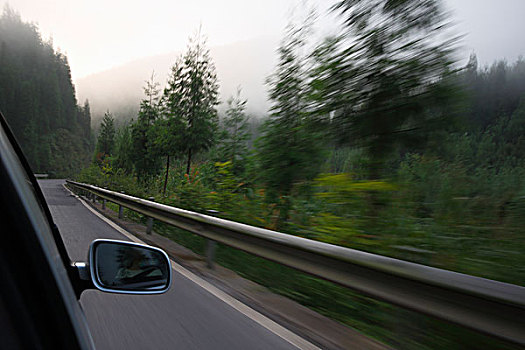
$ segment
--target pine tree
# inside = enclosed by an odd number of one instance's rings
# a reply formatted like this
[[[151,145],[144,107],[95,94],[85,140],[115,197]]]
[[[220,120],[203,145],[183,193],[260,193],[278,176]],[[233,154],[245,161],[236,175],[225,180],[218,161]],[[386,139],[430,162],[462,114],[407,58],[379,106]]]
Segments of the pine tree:
[[[163,194],[166,193],[170,164],[170,157],[184,152],[183,141],[183,133],[185,128],[183,118],[183,109],[179,106],[182,99],[182,87],[174,83],[181,79],[182,69],[182,61],[179,57],[172,67],[168,81],[168,85],[165,89],[160,101],[159,109],[161,114],[159,119],[155,122],[152,131],[154,142],[154,150],[155,154],[166,157],[165,176],[163,188]]]
[[[155,151],[154,144],[154,137],[153,126],[159,116],[159,104],[160,94],[159,83],[155,81],[153,72],[150,80],[146,82],[144,89],[145,97],[141,102],[140,108],[137,121],[131,125],[131,159],[139,180],[143,181],[152,176],[158,174],[160,167],[160,160]]]
[[[112,155],[115,141],[115,132],[114,119],[108,110],[104,116],[101,122],[100,127],[100,131],[97,139],[96,154],[96,160],[103,160],[107,157]]]
[[[79,106],[78,111],[78,115],[79,131],[82,135],[85,140],[85,141],[89,141],[89,139],[91,135],[91,113],[90,108],[89,101],[86,99],[83,106]]]
[[[114,157],[114,164],[116,168],[121,169],[127,174],[131,174],[133,170],[133,162],[135,154],[133,147],[132,132],[132,125],[128,124],[123,126],[117,131],[115,136]]]
[[[275,73],[269,78],[270,90],[270,97],[272,101],[271,114],[263,129],[263,133],[257,145],[257,153],[259,164],[259,174],[267,189],[267,201],[279,204],[280,225],[287,221],[291,204],[291,195],[294,184],[300,181],[312,179],[317,173],[321,163],[322,145],[319,132],[312,129],[312,124],[309,118],[307,103],[308,87],[307,65],[308,59],[302,54],[311,25],[311,15],[303,26],[296,27],[292,25],[288,26],[286,35],[279,49],[279,61]]]
[[[236,174],[239,174],[242,170],[242,162],[245,158],[247,154],[247,147],[246,143],[250,136],[248,129],[248,122],[249,118],[245,111],[247,100],[243,100],[241,97],[241,89],[238,88],[236,95],[229,98],[226,105],[228,105],[223,122],[224,135],[220,149],[221,156],[226,160],[231,160],[233,169]]]
[[[164,92],[164,107],[165,119],[171,132],[178,134],[172,138],[164,138],[167,142],[172,144],[173,153],[183,151],[187,156],[186,173],[190,172],[192,156],[199,151],[207,150],[214,142],[214,138],[217,125],[218,84],[214,64],[206,47],[206,41],[199,33],[191,39],[185,54],[179,58],[172,68],[168,85]]]

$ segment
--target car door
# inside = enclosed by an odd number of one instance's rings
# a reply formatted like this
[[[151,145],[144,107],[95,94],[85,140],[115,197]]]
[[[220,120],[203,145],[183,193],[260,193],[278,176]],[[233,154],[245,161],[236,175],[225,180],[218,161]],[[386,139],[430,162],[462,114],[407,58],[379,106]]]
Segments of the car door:
[[[46,203],[33,175],[3,116],[0,113],[0,184],[1,188],[0,205],[0,279],[2,283],[0,290],[0,334],[3,348],[44,349],[89,349],[94,347],[81,309],[73,285],[80,283],[75,273],[76,269],[71,266],[67,253],[56,228],[53,223]]]

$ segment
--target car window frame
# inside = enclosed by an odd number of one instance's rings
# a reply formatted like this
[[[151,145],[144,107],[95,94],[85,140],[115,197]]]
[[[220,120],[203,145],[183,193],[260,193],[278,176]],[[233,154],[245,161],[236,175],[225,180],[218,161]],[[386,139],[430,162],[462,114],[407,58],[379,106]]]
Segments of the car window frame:
[[[2,204],[4,225],[14,232],[3,232],[5,260],[9,262],[9,258],[12,254],[7,249],[15,252],[20,251],[21,266],[12,263],[4,271],[10,274],[13,284],[12,293],[5,293],[1,296],[10,298],[7,303],[18,303],[21,308],[25,306],[30,314],[38,315],[34,321],[29,317],[22,318],[23,322],[31,323],[41,335],[41,326],[54,330],[56,335],[68,339],[58,340],[58,344],[68,344],[71,348],[90,349],[94,347],[84,314],[80,307],[78,288],[80,280],[77,269],[70,260],[62,238],[52,219],[51,214],[40,188],[21,149],[2,114],[0,112],[0,175],[3,187]],[[56,325],[45,325],[45,318],[60,320]],[[24,298],[17,298],[15,294],[17,288]],[[18,315],[11,311],[11,318],[17,320]],[[35,303],[32,297],[41,301],[42,305]],[[39,312],[48,314],[39,316]],[[33,342],[40,337],[33,337]],[[17,325],[21,324],[19,319]]]

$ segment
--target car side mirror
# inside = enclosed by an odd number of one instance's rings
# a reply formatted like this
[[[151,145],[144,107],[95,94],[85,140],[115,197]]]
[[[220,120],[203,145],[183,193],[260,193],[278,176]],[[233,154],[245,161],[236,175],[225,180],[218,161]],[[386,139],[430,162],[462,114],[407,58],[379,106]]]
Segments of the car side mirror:
[[[92,281],[96,288],[102,291],[109,292],[131,294],[158,294],[166,292],[171,284],[171,272],[170,261],[165,252],[158,248],[130,242],[102,239],[92,241],[89,252],[89,268]]]

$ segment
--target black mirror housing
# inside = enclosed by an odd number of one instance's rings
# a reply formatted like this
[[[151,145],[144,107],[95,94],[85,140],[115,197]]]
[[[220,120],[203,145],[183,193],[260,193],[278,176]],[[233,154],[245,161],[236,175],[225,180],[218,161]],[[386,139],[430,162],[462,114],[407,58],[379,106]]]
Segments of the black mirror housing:
[[[99,239],[92,242],[89,251],[89,268],[92,282],[97,289],[106,292],[129,294],[160,294],[165,292],[170,288],[172,277],[170,261],[166,253],[160,249],[146,245],[124,241]]]

